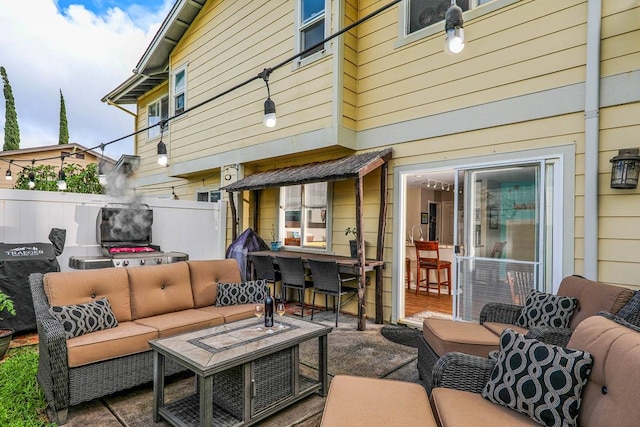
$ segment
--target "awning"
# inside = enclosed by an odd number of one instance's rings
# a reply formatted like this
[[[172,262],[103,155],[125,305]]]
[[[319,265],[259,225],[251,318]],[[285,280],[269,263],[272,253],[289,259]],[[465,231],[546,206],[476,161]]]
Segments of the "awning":
[[[221,188],[228,192],[233,192],[249,190],[256,190],[278,186],[286,186],[319,182],[325,182],[351,179],[368,174],[390,160],[392,155],[392,148],[387,148],[383,150],[361,153],[338,159],[295,166],[255,173]]]

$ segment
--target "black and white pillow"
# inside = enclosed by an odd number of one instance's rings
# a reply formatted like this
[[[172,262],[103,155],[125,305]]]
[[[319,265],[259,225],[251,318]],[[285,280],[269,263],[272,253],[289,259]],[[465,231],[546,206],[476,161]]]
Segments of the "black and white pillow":
[[[77,337],[88,333],[111,328],[118,326],[117,320],[111,308],[109,301],[105,298],[92,302],[83,304],[64,306],[52,306],[49,310],[52,316],[62,323],[65,331],[66,339]]]
[[[490,378],[482,392],[482,396],[496,404],[510,408],[528,416],[537,422],[547,426],[575,426],[581,402],[581,394],[592,368],[592,356],[588,352],[546,344],[534,339],[530,339],[510,329],[506,329],[500,336],[500,350],[496,364],[491,373]]]
[[[629,301],[620,309],[616,315],[629,323],[640,327],[640,291],[635,291],[635,292]]]
[[[578,303],[577,298],[553,295],[535,290],[531,290],[526,299],[525,304],[516,322],[516,325],[530,329],[537,326],[549,326],[565,328],[568,327],[571,317]]]
[[[252,303],[263,303],[266,298],[267,292],[267,280],[259,279],[254,281],[249,281],[241,283],[221,283],[217,285],[217,294],[215,306],[225,306]]]

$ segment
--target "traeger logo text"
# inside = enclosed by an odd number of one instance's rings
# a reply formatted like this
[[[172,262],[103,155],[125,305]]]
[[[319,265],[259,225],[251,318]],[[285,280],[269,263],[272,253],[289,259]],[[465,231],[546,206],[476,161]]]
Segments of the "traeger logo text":
[[[4,251],[9,256],[15,257],[22,256],[36,256],[45,254],[43,250],[36,247],[19,247]]]

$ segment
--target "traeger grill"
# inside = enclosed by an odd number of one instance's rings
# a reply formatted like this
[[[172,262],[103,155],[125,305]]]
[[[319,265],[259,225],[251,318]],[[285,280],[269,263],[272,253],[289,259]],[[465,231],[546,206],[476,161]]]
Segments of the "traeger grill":
[[[138,205],[116,204],[110,203],[100,209],[97,220],[97,239],[101,246],[102,256],[69,257],[69,267],[76,269],[92,269],[174,263],[175,262],[188,260],[188,255],[180,252],[162,252],[159,246],[151,245],[152,235],[153,212],[148,205]]]

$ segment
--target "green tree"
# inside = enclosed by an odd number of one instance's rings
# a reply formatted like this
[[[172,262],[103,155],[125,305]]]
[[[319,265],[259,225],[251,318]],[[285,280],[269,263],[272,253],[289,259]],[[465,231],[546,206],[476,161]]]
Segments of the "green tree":
[[[64,98],[60,88],[60,113],[59,136],[59,145],[64,144],[68,144],[69,140],[68,122],[67,121],[66,108]]]
[[[89,164],[84,168],[74,163],[64,164],[64,170],[66,176],[67,188],[66,192],[93,194],[101,194],[104,188],[99,184],[97,165],[93,163]],[[29,190],[29,174],[33,170],[35,187],[34,190],[49,191],[59,191],[57,187],[58,168],[51,165],[40,165],[32,167],[27,167],[19,172],[14,189]]]
[[[5,101],[5,125],[4,129],[5,133],[3,149],[5,151],[16,150],[20,148],[20,134],[15,106],[15,102],[10,84],[4,67],[0,66],[0,75],[2,76],[3,84],[3,89]]]

